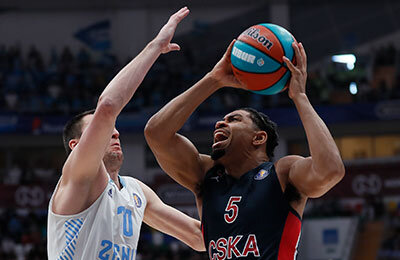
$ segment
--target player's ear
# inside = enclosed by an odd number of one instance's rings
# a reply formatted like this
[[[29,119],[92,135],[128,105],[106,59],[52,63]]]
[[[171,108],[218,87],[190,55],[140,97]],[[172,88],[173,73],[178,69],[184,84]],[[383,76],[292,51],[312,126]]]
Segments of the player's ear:
[[[68,143],[69,146],[72,151],[74,148],[78,143],[78,139],[71,139]]]
[[[267,133],[264,131],[257,131],[254,136],[253,139],[253,145],[257,145],[255,146],[261,145],[265,143],[266,143],[267,139]]]

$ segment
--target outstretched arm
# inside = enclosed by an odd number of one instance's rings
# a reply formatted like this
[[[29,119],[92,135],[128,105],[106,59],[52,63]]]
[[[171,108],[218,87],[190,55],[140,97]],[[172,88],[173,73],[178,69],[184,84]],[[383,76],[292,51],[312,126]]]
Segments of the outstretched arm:
[[[103,157],[113,134],[115,122],[117,117],[123,108],[130,100],[150,68],[159,55],[174,50],[179,50],[179,45],[170,43],[177,25],[189,12],[188,8],[183,8],[169,18],[169,20],[160,31],[158,35],[145,47],[143,51],[121,70],[107,86],[99,98],[95,112],[92,120],[84,127],[82,135],[78,141],[74,140],[72,151],[63,167],[63,173],[60,184],[55,196],[53,207],[54,212],[61,214],[73,214],[81,211],[89,206],[100,194],[107,184],[108,179],[106,171],[102,162]]]
[[[230,64],[230,53],[234,42],[233,40],[221,60],[217,64],[209,73],[193,86],[183,93],[172,100],[151,118],[148,122],[145,128],[145,136],[148,143],[163,170],[178,182],[196,194],[199,192],[198,188],[204,177],[206,170],[211,167],[213,162],[209,156],[200,154],[192,143],[185,137],[177,133],[182,127],[194,110],[207,98],[217,90],[224,86],[240,86],[240,83],[234,78]]]
[[[277,164],[279,169],[279,165],[289,165],[289,181],[303,194],[308,197],[318,197],[324,194],[343,178],[345,172],[343,163],[338,149],[330,132],[325,124],[311,105],[305,92],[307,73],[307,60],[305,51],[301,43],[292,43],[296,54],[297,66],[294,66],[287,57],[284,60],[291,72],[292,76],[289,88],[289,97],[293,100],[305,129],[311,157],[305,158],[298,156],[290,156],[282,158]]]
[[[144,222],[150,226],[162,232],[170,235],[180,240],[195,250],[200,251],[205,251],[204,241],[201,230],[201,225],[200,221],[196,220],[173,208],[163,203],[153,190],[143,183],[138,181],[147,199],[147,204],[144,216]]]

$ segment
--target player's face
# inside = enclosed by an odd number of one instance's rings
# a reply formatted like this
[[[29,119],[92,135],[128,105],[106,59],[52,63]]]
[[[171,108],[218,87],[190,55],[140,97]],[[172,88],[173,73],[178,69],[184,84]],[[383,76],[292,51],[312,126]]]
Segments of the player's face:
[[[110,142],[103,159],[107,165],[107,162],[113,163],[117,163],[118,162],[122,163],[123,159],[123,154],[119,137],[120,135],[117,129],[116,130],[115,126],[111,137]],[[90,122],[93,118],[92,114],[88,115],[86,115],[82,120],[82,131],[88,126]]]
[[[214,139],[212,147],[212,151],[211,155],[212,159],[216,160],[220,158],[226,154],[233,153],[239,149],[246,149],[252,145],[252,141],[255,133],[255,129],[253,126],[253,121],[251,120],[249,112],[242,110],[236,110],[226,115],[222,120],[217,122],[215,126]]]

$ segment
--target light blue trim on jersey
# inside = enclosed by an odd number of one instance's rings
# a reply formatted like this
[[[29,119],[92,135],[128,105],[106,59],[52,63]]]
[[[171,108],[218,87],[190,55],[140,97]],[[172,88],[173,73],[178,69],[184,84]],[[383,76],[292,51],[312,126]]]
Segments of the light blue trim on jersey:
[[[272,31],[277,37],[280,41],[285,53],[285,56],[290,60],[292,60],[294,55],[294,50],[293,52],[292,44],[294,41],[294,39],[291,33],[284,28],[278,25],[267,23],[262,23],[264,24],[260,24],[260,25],[265,27]]]
[[[271,95],[279,93],[285,86],[291,74],[289,70],[288,70],[278,82],[271,87],[260,91],[251,91],[258,94],[267,95]]]
[[[126,187],[126,183],[124,179],[119,175],[118,176],[120,184],[121,182],[122,187],[120,188]]]
[[[79,218],[77,219],[71,219],[66,221],[64,225],[65,227],[66,246],[58,258],[58,260],[73,260],[74,258],[76,247],[76,240],[78,237],[79,232],[82,227],[84,218]]]
[[[269,73],[278,70],[281,66],[281,64],[262,52],[250,45],[244,42],[237,40],[234,45],[231,54],[231,62],[233,66],[242,71],[248,72],[259,73]],[[252,60],[249,54],[255,56]]]

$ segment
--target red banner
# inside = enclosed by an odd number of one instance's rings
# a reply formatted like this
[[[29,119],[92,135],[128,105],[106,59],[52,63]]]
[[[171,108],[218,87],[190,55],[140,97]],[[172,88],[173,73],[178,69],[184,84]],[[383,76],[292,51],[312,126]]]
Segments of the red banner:
[[[367,195],[394,196],[400,196],[400,161],[395,162],[388,162],[384,163],[370,162],[366,162],[348,165],[346,167],[346,174],[342,181],[324,196],[347,197],[363,197]]]

